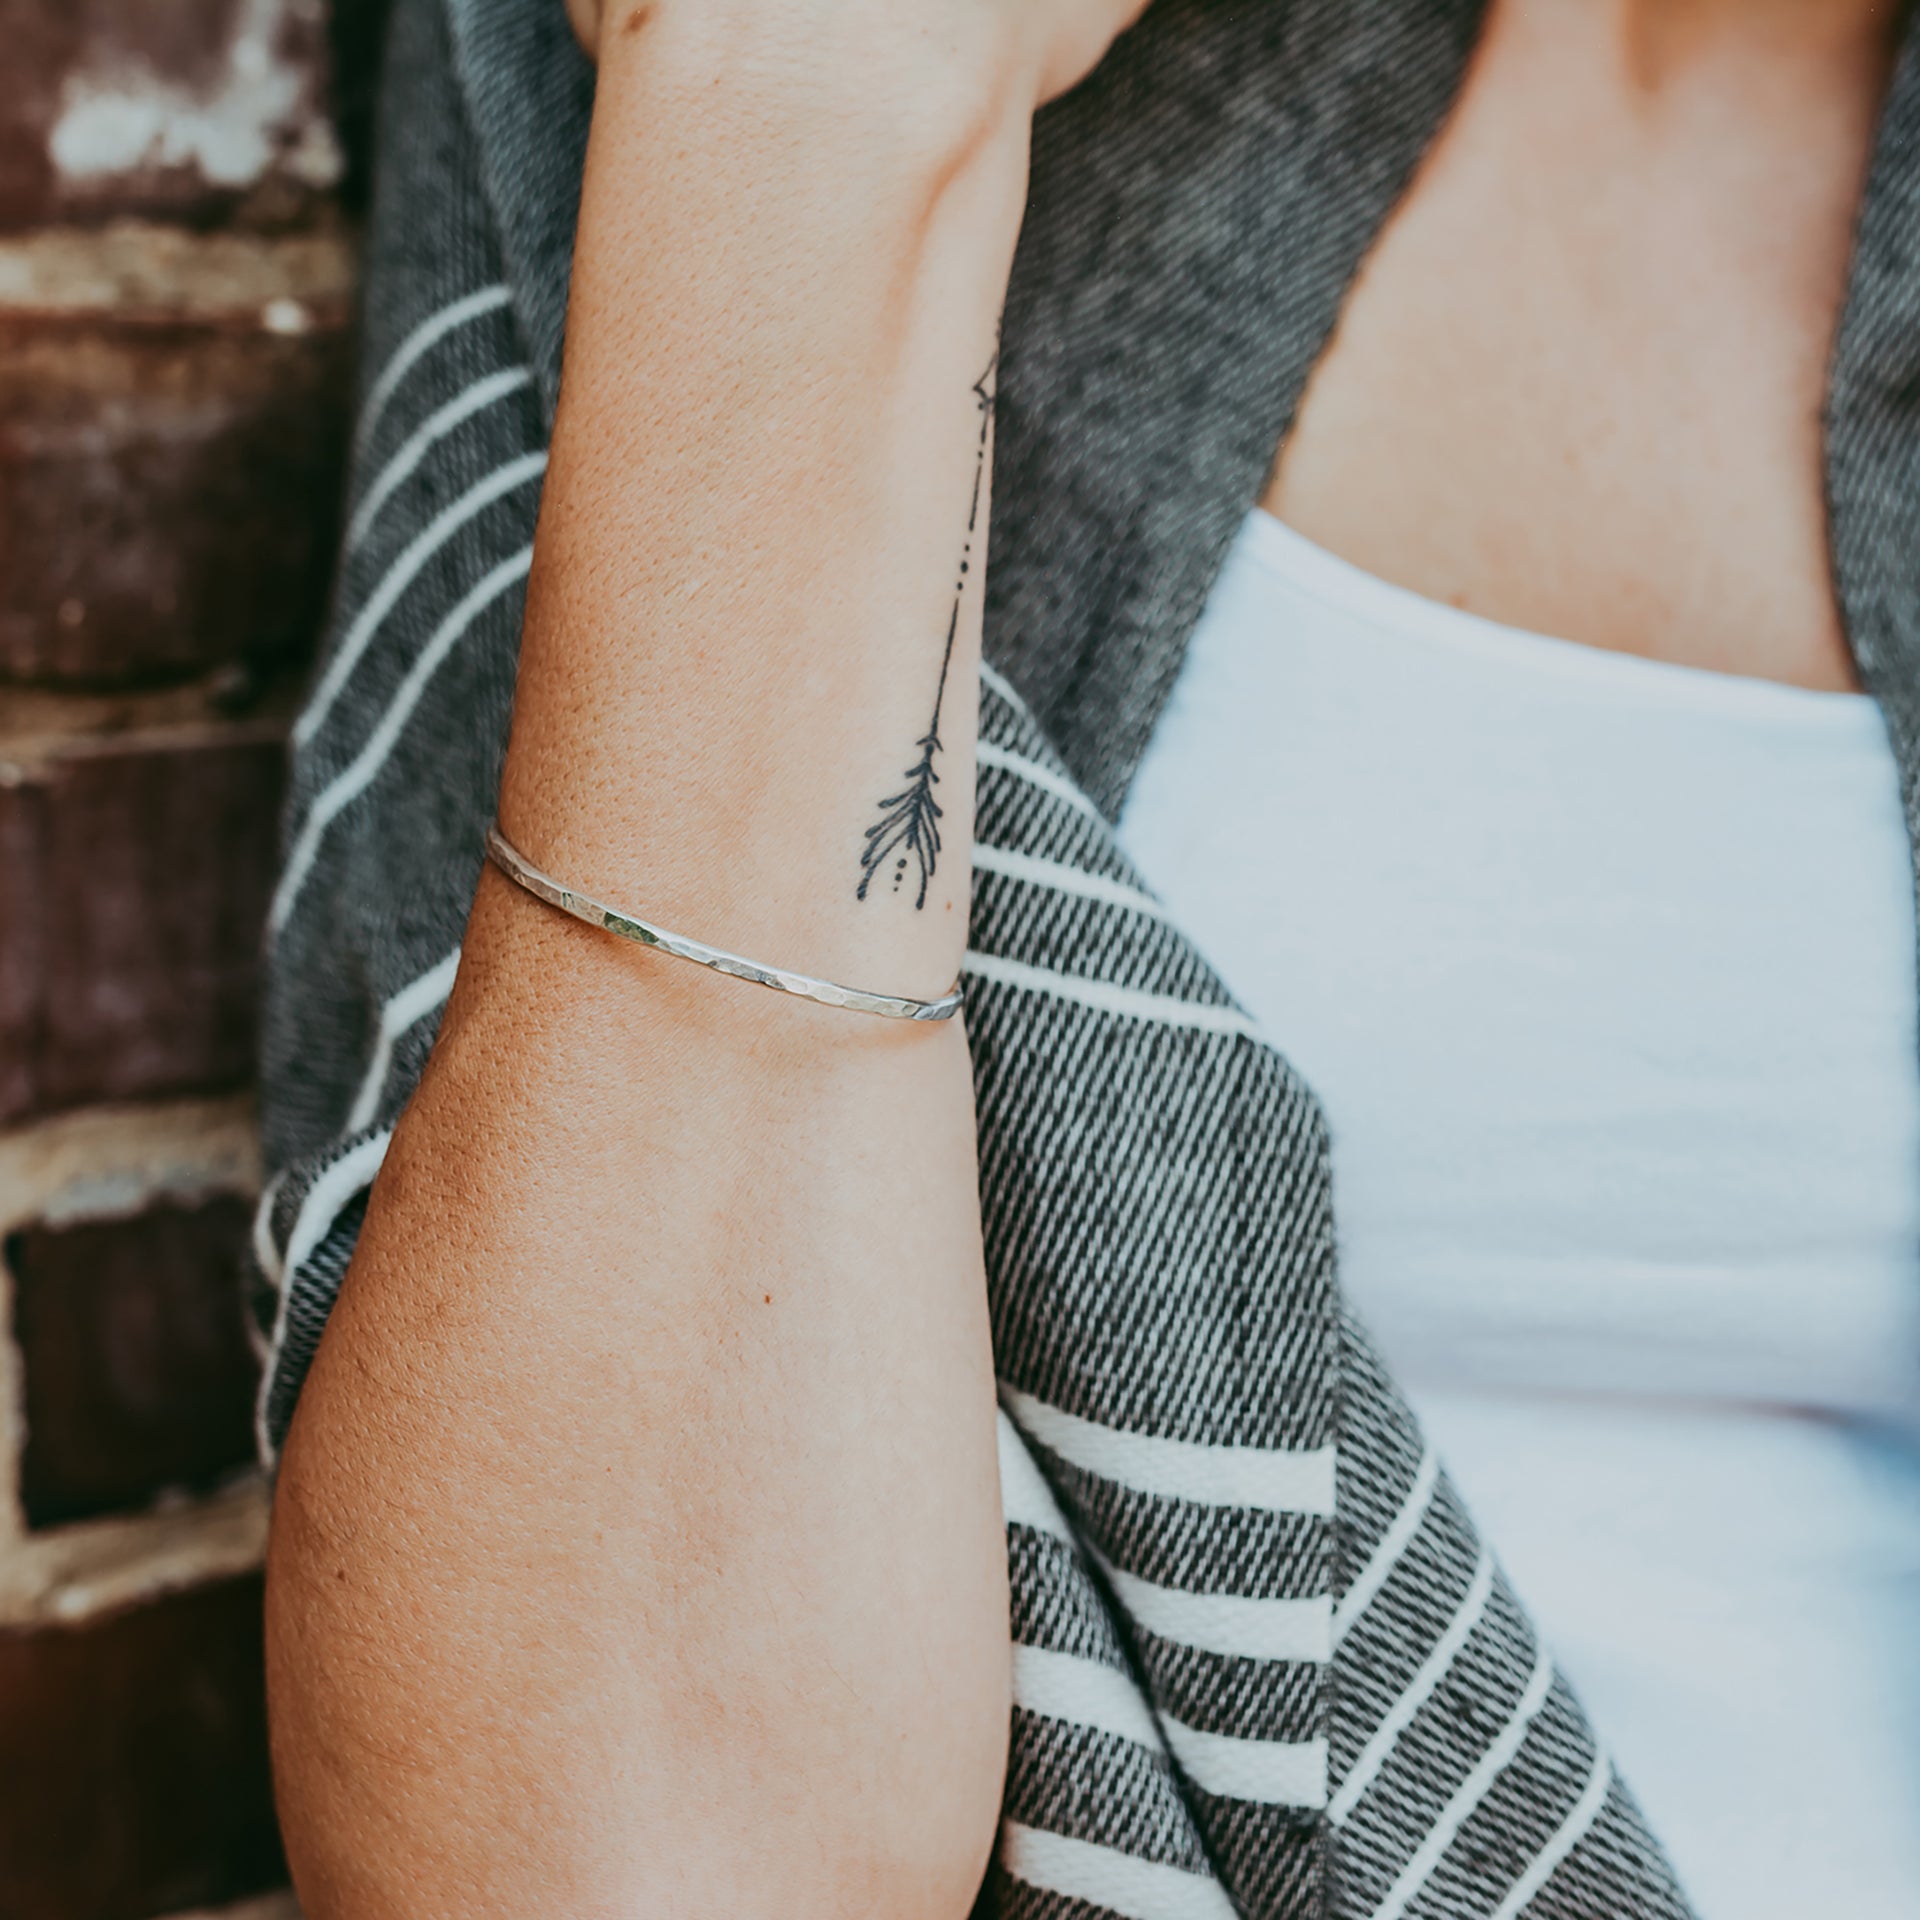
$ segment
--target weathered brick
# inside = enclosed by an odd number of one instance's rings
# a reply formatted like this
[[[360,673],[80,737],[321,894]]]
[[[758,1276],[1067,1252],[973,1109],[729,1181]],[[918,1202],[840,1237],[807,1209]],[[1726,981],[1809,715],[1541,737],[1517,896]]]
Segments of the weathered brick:
[[[261,1592],[257,1577],[244,1577],[182,1593],[78,1627],[0,1631],[0,1912],[9,1920],[141,1920],[156,1913],[227,1901],[285,1883],[269,1787],[261,1663]]]
[[[273,873],[284,758],[278,718],[69,740],[45,757],[7,751],[5,697],[0,698],[0,954],[0,1123],[85,1103],[208,1091],[245,1083],[253,1064],[259,938]]]
[[[82,684],[153,682],[244,659],[259,667],[302,653],[323,610],[348,409],[350,253],[338,236],[272,243],[119,230],[96,236],[53,234],[0,246],[0,678]]]
[[[274,859],[283,756],[278,742],[244,742],[74,760],[58,770],[45,786],[44,982],[40,1093],[46,1106],[217,1088],[248,1078],[253,1064],[257,951]]]
[[[251,1210],[239,1197],[223,1196],[192,1206],[161,1203],[131,1218],[28,1226],[8,1238],[3,1251],[13,1284],[14,1331],[24,1379],[25,1442],[20,1463],[20,1495],[29,1526],[40,1527],[145,1504],[164,1490],[203,1490],[253,1460],[252,1403],[259,1369],[245,1334],[240,1291],[241,1257]]]
[[[0,1133],[0,1249],[27,1255],[18,1314],[12,1260],[0,1257],[0,1625],[74,1624],[174,1590],[256,1569],[264,1541],[264,1487],[256,1473],[223,1476],[219,1489],[201,1498],[158,1500],[134,1510],[31,1530],[20,1494],[30,1478],[42,1505],[55,1469],[57,1492],[97,1495],[115,1460],[91,1434],[75,1433],[73,1399],[93,1397],[129,1470],[142,1422],[200,1382],[221,1397],[227,1422],[236,1422],[233,1372],[247,1366],[231,1253],[232,1235],[259,1192],[259,1147],[251,1097],[229,1095],[218,1099],[87,1109]],[[22,1474],[31,1398],[32,1445],[44,1464]],[[36,1359],[29,1370],[12,1335],[22,1321]],[[236,1441],[229,1424],[217,1450],[229,1454]],[[162,1222],[157,1248],[145,1222]],[[57,1392],[61,1371],[78,1392]],[[188,1465],[212,1463],[211,1447]]]
[[[6,85],[0,89],[0,229],[131,213],[203,224],[235,220],[263,226],[299,219],[339,178],[342,163],[326,110],[328,64],[323,0],[0,0],[0,45],[6,51]]]
[[[0,777],[0,1121],[27,1112],[33,1104],[40,984],[44,976],[38,916],[28,906],[39,899],[38,797]]]

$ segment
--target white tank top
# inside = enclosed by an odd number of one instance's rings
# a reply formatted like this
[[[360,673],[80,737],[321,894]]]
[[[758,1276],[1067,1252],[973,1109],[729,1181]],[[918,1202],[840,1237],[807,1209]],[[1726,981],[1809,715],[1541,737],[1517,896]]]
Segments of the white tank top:
[[[1920,1913],[1920,1079],[1913,868],[1892,756],[1876,704],[1631,658],[1501,627],[1382,583],[1256,511],[1231,552],[1128,801],[1120,837],[1145,877],[1320,1096],[1329,1122],[1342,1275],[1708,1920],[1914,1920]]]

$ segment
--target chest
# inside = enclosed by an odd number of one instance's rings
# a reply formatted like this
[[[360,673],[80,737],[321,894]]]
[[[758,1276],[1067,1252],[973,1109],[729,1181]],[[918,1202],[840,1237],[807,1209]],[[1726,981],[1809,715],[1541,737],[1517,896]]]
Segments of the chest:
[[[1827,371],[1886,64],[1883,34],[1857,19],[1829,37],[1779,44],[1758,33],[1643,43],[1621,33],[1612,7],[1495,4],[1452,115],[1365,260],[1308,386],[1265,504],[1315,541],[1387,580],[1503,622],[1625,652],[1826,689],[1857,684],[1834,599],[1827,548],[1822,417]]]
[[[1882,720],[1872,701],[1666,667],[1515,633],[1383,585],[1255,514],[1224,568],[1122,816],[1121,840],[1172,912],[1313,1087],[1330,1124],[1343,1279],[1404,1377],[1864,1410],[1914,1406],[1914,1237],[1920,1229],[1920,1081],[1913,1064],[1915,944],[1907,835]]]

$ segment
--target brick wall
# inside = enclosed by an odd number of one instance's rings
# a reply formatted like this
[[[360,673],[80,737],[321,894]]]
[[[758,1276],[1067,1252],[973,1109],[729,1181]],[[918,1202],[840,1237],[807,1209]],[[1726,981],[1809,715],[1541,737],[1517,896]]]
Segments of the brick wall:
[[[130,1920],[217,1909],[237,1920],[290,1915],[267,1778],[260,1665],[259,1575],[266,1511],[250,1431],[257,1362],[243,1326],[237,1267],[258,1179],[250,1093],[260,924],[271,879],[284,727],[322,610],[350,370],[352,222],[379,0],[138,0],[0,0],[0,1398],[0,1920]]]

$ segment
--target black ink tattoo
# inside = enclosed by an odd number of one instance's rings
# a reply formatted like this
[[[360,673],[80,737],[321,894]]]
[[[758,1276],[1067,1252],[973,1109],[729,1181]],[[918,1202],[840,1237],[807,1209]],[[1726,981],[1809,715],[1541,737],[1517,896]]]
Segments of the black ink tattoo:
[[[880,818],[866,830],[856,897],[864,902],[877,875],[889,869],[892,893],[902,892],[911,869],[917,871],[916,910],[923,908],[942,844],[939,823],[944,813],[933,793],[941,778],[934,763],[942,747],[939,730],[960,612],[970,578],[994,412],[998,352],[973,387],[980,422],[970,507],[931,718],[916,744],[919,758],[905,771],[906,786],[880,802]]]

